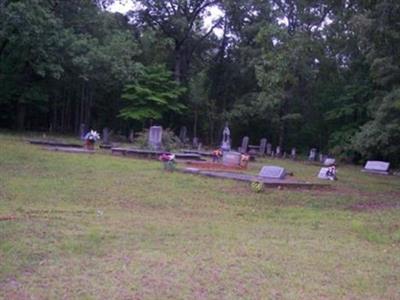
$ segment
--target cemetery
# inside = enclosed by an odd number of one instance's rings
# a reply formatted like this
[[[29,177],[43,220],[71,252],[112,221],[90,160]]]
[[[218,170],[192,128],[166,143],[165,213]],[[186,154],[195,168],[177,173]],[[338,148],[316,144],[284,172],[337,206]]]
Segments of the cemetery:
[[[400,299],[400,1],[377,1],[267,0],[263,1],[197,0],[74,0],[0,0],[0,300],[57,299],[211,300],[262,299]]]
[[[321,160],[316,152],[310,165],[310,155],[300,156],[298,151],[286,157],[273,155],[273,148],[264,138],[265,152],[246,146],[247,138],[235,149],[227,135],[220,140],[225,149],[217,159],[211,148],[174,150],[167,156],[159,136],[157,141],[147,140],[150,146],[143,148],[112,142],[112,137],[107,141],[97,141],[92,149],[86,149],[86,140],[47,138],[23,139],[0,133],[0,171],[1,187],[0,222],[1,234],[0,250],[6,269],[0,269],[0,286],[9,298],[23,299],[26,295],[44,295],[42,290],[30,285],[31,279],[40,282],[56,275],[57,289],[51,287],[51,295],[81,295],[67,292],[67,287],[89,287],[82,281],[66,280],[78,272],[73,262],[77,262],[90,282],[108,298],[141,293],[158,297],[157,288],[164,294],[179,296],[183,290],[172,288],[169,292],[163,288],[166,275],[175,283],[185,282],[192,276],[208,277],[217,272],[219,280],[203,284],[208,296],[215,298],[225,295],[226,291],[212,292],[216,287],[234,288],[234,282],[221,276],[221,271],[241,279],[250,289],[245,294],[255,298],[270,294],[270,289],[262,289],[253,283],[261,280],[265,287],[272,278],[277,284],[298,292],[297,284],[287,284],[286,279],[304,284],[303,280],[322,283],[329,277],[331,292],[318,288],[308,291],[307,295],[318,297],[322,292],[334,297],[339,293],[366,296],[382,295],[380,286],[388,289],[383,295],[396,296],[397,281],[379,281],[398,272],[400,178],[389,174],[389,166],[382,162],[367,162],[364,168],[339,163],[330,156]],[[237,254],[247,266],[248,272],[238,273],[227,265],[239,265]],[[260,268],[277,268],[282,275],[267,272],[268,276],[262,276],[256,271]],[[136,290],[127,290],[124,283],[113,278],[118,275],[119,279],[137,282]],[[339,265],[345,277],[331,277],[327,271],[335,269]],[[327,169],[337,165],[338,180],[332,181]],[[352,275],[354,266],[362,273],[374,268],[367,278]],[[253,158],[241,166],[242,155],[256,150]],[[21,275],[13,281],[8,280],[10,272]],[[100,282],[97,278],[102,273],[112,274]],[[360,278],[366,283],[363,289],[356,288]],[[149,274],[145,269],[136,269],[137,263],[154,272]],[[205,269],[199,273],[194,265],[202,264]],[[18,253],[19,260],[12,259],[11,253]],[[18,240],[10,239],[10,234],[17,234]],[[220,246],[225,247],[225,255],[221,254]],[[120,274],[121,262],[126,270]],[[106,142],[111,148],[99,147]],[[26,247],[29,238],[33,246]],[[312,271],[306,266],[314,263]],[[23,232],[17,233],[16,228],[22,228]],[[291,257],[294,248],[298,254]],[[193,252],[195,256],[187,255],[187,251]],[[103,288],[104,281],[110,288]],[[190,289],[197,289],[189,282]],[[325,252],[330,253],[328,261]]]

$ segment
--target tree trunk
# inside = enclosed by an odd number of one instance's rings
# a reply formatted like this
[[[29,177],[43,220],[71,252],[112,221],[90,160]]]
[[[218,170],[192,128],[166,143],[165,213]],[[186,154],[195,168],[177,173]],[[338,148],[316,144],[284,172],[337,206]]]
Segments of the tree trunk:
[[[80,107],[80,111],[79,124],[78,128],[80,128],[80,124],[84,122],[85,110],[85,81],[84,83],[83,81],[81,90]]]
[[[197,137],[197,133],[198,119],[198,111],[197,106],[194,110],[194,116],[193,131],[193,137]]]
[[[19,130],[24,130],[26,113],[26,105],[19,100],[16,107],[17,113],[16,111],[17,118],[16,123],[18,131]]]
[[[176,44],[175,51],[175,60],[174,73],[174,77],[175,81],[180,83],[181,81],[181,63],[182,57],[180,47],[177,45]]]

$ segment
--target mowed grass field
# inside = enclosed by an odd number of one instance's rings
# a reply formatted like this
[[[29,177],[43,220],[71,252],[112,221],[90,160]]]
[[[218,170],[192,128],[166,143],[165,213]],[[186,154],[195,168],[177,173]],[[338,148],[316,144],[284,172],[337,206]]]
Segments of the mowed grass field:
[[[97,154],[93,155],[50,152],[24,142],[21,136],[0,133],[0,299],[400,299],[400,177],[385,177],[363,174],[357,166],[339,166],[339,182],[333,182],[330,190],[301,190],[267,189],[262,193],[252,193],[248,184],[179,173],[166,173],[159,162]],[[313,181],[320,167],[303,163],[279,160],[270,161],[264,160],[250,165],[251,172],[257,172],[263,164],[270,163],[283,166],[294,172],[295,178]]]

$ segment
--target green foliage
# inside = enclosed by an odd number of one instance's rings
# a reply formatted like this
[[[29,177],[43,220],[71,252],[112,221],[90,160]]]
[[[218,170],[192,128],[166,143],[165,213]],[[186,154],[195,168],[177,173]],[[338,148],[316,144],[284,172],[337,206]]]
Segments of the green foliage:
[[[113,0],[80,0],[58,1],[29,0],[3,1],[0,6],[0,127],[76,132],[82,122],[95,128],[108,127],[116,131],[138,130],[155,119],[171,128],[193,128],[191,135],[201,138],[202,142],[212,144],[220,139],[221,128],[226,120],[231,123],[233,144],[238,144],[242,136],[247,135],[254,141],[266,136],[273,145],[281,145],[286,152],[293,146],[303,151],[313,147],[350,161],[360,161],[369,158],[388,160],[400,164],[399,128],[400,34],[400,4],[395,1],[276,0],[272,1],[248,0],[209,0],[183,1],[140,0],[138,8],[126,16],[107,12]],[[220,7],[222,16],[216,17],[211,27],[205,27],[205,18],[214,7]],[[218,36],[212,31],[218,27]],[[181,114],[187,106],[187,114]]]
[[[122,98],[127,105],[121,110],[120,117],[127,120],[133,120],[143,122],[147,120],[160,120],[166,113],[171,112],[178,114],[182,113],[185,108],[185,106],[178,101],[180,96],[185,92],[185,88],[181,86],[171,78],[171,73],[166,70],[164,66],[157,65],[143,68],[136,82],[125,86]]]
[[[400,55],[397,50],[400,44],[400,28],[397,21],[400,16],[400,4],[394,1],[382,1],[384,2],[371,3],[365,13],[359,15],[354,18],[354,27],[359,35],[360,44],[370,65],[370,73],[374,82],[378,87],[374,92],[374,96],[369,100],[368,104],[372,118],[362,126],[360,132],[355,136],[354,147],[364,158],[372,158],[376,157],[390,160],[395,163],[400,163],[400,145],[398,142],[400,138],[400,111],[399,106],[400,100],[400,88],[399,84],[400,74]]]

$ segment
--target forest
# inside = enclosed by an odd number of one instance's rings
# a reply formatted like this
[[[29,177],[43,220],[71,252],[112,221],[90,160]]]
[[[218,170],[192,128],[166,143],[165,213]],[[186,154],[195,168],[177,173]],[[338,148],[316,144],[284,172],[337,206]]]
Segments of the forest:
[[[287,151],[294,146],[305,153],[312,147],[350,162],[360,162],[366,159],[381,159],[399,165],[400,159],[400,1],[394,0],[136,0],[134,9],[126,14],[109,12],[109,8],[116,0],[0,0],[0,128],[19,131],[24,130],[76,134],[82,122],[99,131],[106,126],[125,136],[131,130],[139,132],[153,124],[159,124],[178,133],[181,126],[187,126],[190,137],[197,137],[206,145],[218,145],[224,123],[229,122],[234,145],[239,145],[241,137],[248,135],[254,144],[264,137]]]

